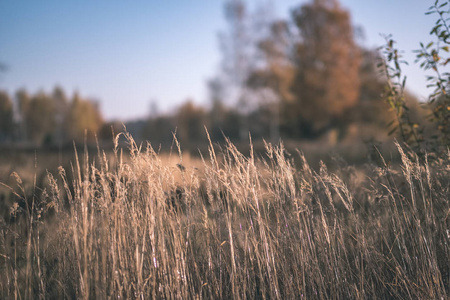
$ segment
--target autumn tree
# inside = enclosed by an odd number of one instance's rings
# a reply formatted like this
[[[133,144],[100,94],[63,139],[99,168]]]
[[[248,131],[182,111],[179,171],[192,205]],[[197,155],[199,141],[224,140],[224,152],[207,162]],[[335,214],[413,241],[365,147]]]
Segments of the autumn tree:
[[[385,90],[385,83],[380,73],[377,69],[377,64],[379,63],[380,55],[377,50],[367,50],[361,49],[361,62],[359,70],[359,80],[360,84],[359,89],[359,99],[357,104],[347,111],[346,116],[349,122],[361,124],[369,124],[386,134],[386,126],[391,120],[393,116],[389,111],[389,107],[381,98],[381,97]]]
[[[22,104],[24,109],[25,117],[26,131],[30,140],[36,144],[40,145],[44,143],[48,144],[53,142],[52,140],[56,128],[55,117],[55,107],[52,98],[43,92],[39,92],[30,99],[28,104],[25,99]]]
[[[177,136],[179,137],[180,141],[187,145],[200,141],[204,135],[204,126],[208,124],[206,124],[206,113],[203,108],[199,107],[194,104],[192,100],[188,100],[179,108],[175,117],[177,128]]]
[[[8,94],[4,91],[0,91],[0,141],[4,141],[12,138],[12,133],[14,124],[13,121],[13,105],[11,100]]]
[[[270,24],[270,30],[268,36],[258,42],[258,48],[262,57],[260,67],[253,69],[246,83],[253,89],[265,90],[270,89],[280,101],[284,102],[293,101],[295,96],[292,93],[292,85],[296,69],[292,62],[292,58],[289,54],[293,44],[292,36],[289,30],[289,26],[286,21],[280,20]]]
[[[337,0],[315,0],[311,3],[304,5],[294,10],[292,16],[301,39],[295,44],[295,63],[297,72],[294,80],[293,91],[295,95],[295,100],[287,106],[287,111],[291,113],[291,117],[297,117],[301,126],[311,129],[309,134],[314,135],[319,134],[331,126],[343,122],[345,112],[358,102],[360,80],[358,76],[360,61],[360,50],[354,41],[354,36],[349,13],[341,7]]]
[[[346,118],[347,122],[352,124],[349,129],[349,138],[361,136],[367,139],[372,138],[379,140],[387,138],[388,129],[387,125],[396,116],[389,109],[389,105],[384,101],[382,101],[382,96],[385,91],[385,81],[377,67],[380,59],[380,53],[376,50],[371,50],[361,49],[361,62],[359,70],[359,78],[360,82],[358,103],[346,112]]]
[[[67,131],[69,135],[70,139],[80,142],[84,141],[85,137],[89,141],[94,141],[95,136],[101,127],[103,123],[103,119],[99,109],[98,105],[92,101],[86,100],[81,98],[78,93],[75,93],[69,107],[66,121],[67,127]]]
[[[280,119],[280,109],[283,104],[293,102],[295,98],[292,92],[293,81],[296,73],[296,68],[293,63],[291,53],[293,41],[293,36],[290,31],[288,22],[280,20],[269,24],[269,29],[268,33],[262,40],[258,42],[259,58],[258,67],[254,68],[250,74],[247,81],[247,85],[258,94],[260,101],[260,112],[265,111],[269,113],[270,135],[272,142],[276,142],[279,138],[279,131],[280,121],[285,122],[286,118]]]

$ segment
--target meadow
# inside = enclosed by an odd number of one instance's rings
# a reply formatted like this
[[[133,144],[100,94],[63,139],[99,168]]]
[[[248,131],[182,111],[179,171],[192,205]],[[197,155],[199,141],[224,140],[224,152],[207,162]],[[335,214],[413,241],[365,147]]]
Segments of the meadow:
[[[114,151],[72,151],[72,157],[61,156],[62,165],[55,159],[45,176],[22,177],[18,168],[2,187],[2,215],[0,226],[0,298],[5,299],[249,299],[448,299],[450,292],[450,152],[417,155],[405,145],[392,142],[396,159],[375,151],[376,158],[354,165],[341,162],[330,169],[321,161],[311,167],[302,151],[288,151],[283,144],[264,144],[264,151],[255,151],[252,141],[245,155],[230,142],[220,146],[212,144],[196,158],[183,152],[182,147],[175,138],[173,153],[169,156],[153,149],[149,143],[137,145],[129,134],[123,133],[115,138]],[[126,140],[126,148],[119,144],[119,137]],[[33,162],[24,163],[21,170],[25,171]]]

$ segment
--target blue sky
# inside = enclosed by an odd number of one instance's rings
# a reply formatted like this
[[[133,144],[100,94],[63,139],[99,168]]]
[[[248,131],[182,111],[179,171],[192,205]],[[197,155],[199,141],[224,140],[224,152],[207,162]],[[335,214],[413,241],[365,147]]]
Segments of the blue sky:
[[[169,113],[189,97],[199,104],[207,104],[206,80],[214,76],[219,67],[220,57],[217,35],[219,31],[226,29],[223,17],[223,2],[218,0],[173,0],[161,1],[151,0],[121,1],[117,0],[79,1],[44,0],[40,1],[0,0],[0,61],[8,66],[8,71],[0,75],[0,88],[12,93],[22,86],[32,93],[41,90],[51,91],[55,85],[61,86],[71,95],[76,89],[83,96],[99,99],[103,114],[108,119],[130,120],[148,115],[151,101],[156,100],[160,111]],[[404,49],[411,66],[405,69],[408,76],[408,87],[423,99],[427,93],[423,73],[414,63],[414,55],[410,52],[419,47],[419,41],[427,42],[432,39],[427,35],[434,22],[432,17],[423,14],[434,1],[414,0],[341,0],[342,5],[350,10],[354,24],[363,26],[366,35],[365,46],[373,48],[384,43],[380,33],[393,34],[400,48]],[[307,1],[274,0],[277,17],[287,17],[291,8]]]

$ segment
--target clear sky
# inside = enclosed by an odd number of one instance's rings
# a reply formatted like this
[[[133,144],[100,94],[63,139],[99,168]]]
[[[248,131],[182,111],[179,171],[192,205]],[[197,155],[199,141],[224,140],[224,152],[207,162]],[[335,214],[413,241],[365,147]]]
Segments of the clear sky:
[[[98,99],[103,113],[107,119],[130,120],[148,115],[151,100],[157,101],[160,111],[169,112],[189,97],[199,104],[207,104],[206,80],[214,76],[219,66],[220,56],[217,33],[225,28],[223,17],[223,0],[171,0],[163,1],[149,0],[121,1],[117,0],[75,1],[47,0],[36,1],[12,0],[0,0],[0,61],[8,66],[8,70],[0,75],[0,88],[12,93],[23,87],[32,93],[40,90],[51,91],[55,85],[61,86],[69,95],[78,90],[82,96]],[[385,42],[379,33],[392,33],[412,66],[406,69],[409,89],[425,99],[426,93],[424,75],[414,64],[414,55],[410,52],[419,47],[419,41],[427,42],[432,39],[428,34],[434,22],[434,18],[423,14],[434,1],[418,0],[341,0],[342,5],[350,10],[354,24],[363,26],[366,35],[365,46],[374,48]],[[287,17],[291,8],[300,5],[306,1],[274,0],[277,17]]]

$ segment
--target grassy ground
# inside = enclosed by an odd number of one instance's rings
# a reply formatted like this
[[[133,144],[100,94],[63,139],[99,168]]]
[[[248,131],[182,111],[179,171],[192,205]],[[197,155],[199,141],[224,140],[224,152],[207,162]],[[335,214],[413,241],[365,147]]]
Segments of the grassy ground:
[[[123,152],[117,145],[111,154],[101,152],[91,158],[84,152],[56,171],[50,171],[39,186],[31,175],[26,181],[36,182],[28,186],[17,176],[9,177],[8,187],[3,188],[4,202],[9,204],[0,222],[0,299],[76,298],[89,299],[124,298],[245,299],[250,298],[273,299],[387,299],[447,299],[450,294],[450,202],[450,154],[444,153],[433,159],[418,157],[397,145],[397,157],[402,161],[399,166],[379,156],[355,167],[340,160],[330,160],[334,167],[329,170],[322,162],[312,169],[302,154],[288,151],[282,146],[265,145],[264,154],[257,154],[251,149],[244,156],[231,142],[220,149],[211,147],[198,159],[182,154],[176,143],[171,156],[158,154],[149,146],[138,147],[128,135],[129,148]]]

